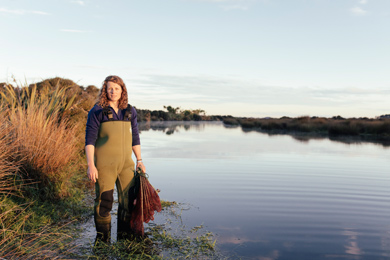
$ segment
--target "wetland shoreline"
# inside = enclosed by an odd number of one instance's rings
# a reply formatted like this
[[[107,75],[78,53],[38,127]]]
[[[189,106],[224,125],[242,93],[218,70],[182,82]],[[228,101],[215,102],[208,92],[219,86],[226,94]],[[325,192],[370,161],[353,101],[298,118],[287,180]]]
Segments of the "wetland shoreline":
[[[306,133],[327,136],[331,139],[343,136],[358,137],[364,140],[386,140],[390,141],[390,118],[384,118],[371,119],[367,118],[353,118],[331,117],[333,118],[303,116],[295,118],[283,117],[278,119],[274,118],[239,118],[229,117],[222,120],[225,125],[234,126],[241,126],[244,131],[254,130],[265,133],[272,134],[283,134]]]

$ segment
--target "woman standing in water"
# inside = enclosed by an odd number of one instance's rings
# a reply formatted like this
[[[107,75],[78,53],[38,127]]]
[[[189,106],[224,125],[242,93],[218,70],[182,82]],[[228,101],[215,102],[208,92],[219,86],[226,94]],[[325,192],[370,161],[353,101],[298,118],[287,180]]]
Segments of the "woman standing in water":
[[[88,168],[87,173],[90,180],[95,183],[96,195],[94,210],[94,217],[97,234],[95,244],[99,240],[109,244],[111,235],[111,217],[110,212],[114,201],[113,196],[115,183],[117,187],[119,205],[118,210],[118,239],[127,238],[131,236],[130,223],[131,209],[132,205],[129,205],[129,190],[134,176],[135,168],[139,168],[145,173],[145,167],[142,161],[140,141],[138,129],[136,109],[128,104],[128,98],[126,86],[121,78],[117,76],[109,76],[104,80],[97,104],[89,111],[86,129],[85,149],[86,153]],[[136,167],[132,157],[132,151],[137,159]]]

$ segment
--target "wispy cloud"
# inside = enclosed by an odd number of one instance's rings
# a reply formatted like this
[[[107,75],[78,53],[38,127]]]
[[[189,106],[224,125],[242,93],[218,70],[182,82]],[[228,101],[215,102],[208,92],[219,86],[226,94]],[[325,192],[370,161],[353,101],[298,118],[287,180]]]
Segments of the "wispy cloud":
[[[359,3],[361,4],[365,4],[369,1],[365,0],[360,0]]]
[[[49,13],[41,11],[34,10],[30,10],[14,9],[0,8],[0,13],[6,13],[20,15],[30,14],[45,15],[50,15]]]
[[[307,104],[308,98],[313,102],[310,104],[316,104],[318,100],[326,98],[336,103],[341,102],[355,102],[356,100],[367,99],[371,97],[390,96],[390,90],[382,89],[341,88],[335,89],[331,88],[305,87],[294,88],[270,85],[266,85],[261,83],[232,78],[223,78],[207,76],[184,76],[162,75],[149,75],[144,80],[136,80],[136,82],[149,86],[155,90],[164,88],[175,93],[183,95],[189,95],[195,93],[206,98],[215,98],[221,101],[226,101],[245,100],[249,103],[267,102],[272,101],[277,95],[279,101],[286,103],[293,103],[297,100],[305,99]],[[293,93],[297,96],[295,101],[290,98]],[[220,89],[226,90],[222,94]]]
[[[64,32],[77,33],[88,33],[89,31],[82,30],[68,29],[61,29],[60,31]]]
[[[83,6],[85,5],[85,1],[78,0],[74,0],[70,2],[73,3]]]
[[[357,7],[357,6],[352,8],[351,7],[350,12],[355,15],[362,16],[366,15],[368,12],[362,8],[361,7]]]

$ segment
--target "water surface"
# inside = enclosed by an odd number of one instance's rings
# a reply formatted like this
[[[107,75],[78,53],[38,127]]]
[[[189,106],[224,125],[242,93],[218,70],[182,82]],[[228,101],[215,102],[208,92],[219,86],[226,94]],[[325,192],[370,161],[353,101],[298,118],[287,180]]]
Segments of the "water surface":
[[[216,235],[218,249],[231,258],[255,259],[390,259],[390,148],[379,143],[357,142],[337,142],[324,138],[309,139],[292,137],[288,135],[269,135],[257,132],[246,132],[239,128],[227,128],[220,122],[179,123],[173,122],[165,122],[142,126],[141,139],[143,159],[152,184],[161,190],[160,197],[163,199],[192,204],[191,209],[183,212],[182,219],[190,226],[202,224]]]

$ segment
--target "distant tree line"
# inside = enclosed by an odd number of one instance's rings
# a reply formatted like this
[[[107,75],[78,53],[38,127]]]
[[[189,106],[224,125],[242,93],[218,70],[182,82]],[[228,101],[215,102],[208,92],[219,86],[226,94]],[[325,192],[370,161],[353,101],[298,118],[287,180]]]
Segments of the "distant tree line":
[[[187,109],[181,109],[180,107],[164,106],[167,111],[161,110],[157,110],[137,109],[138,119],[140,121],[201,121],[222,120],[224,117],[216,116],[206,116],[205,111],[201,109],[193,109],[195,110]]]

